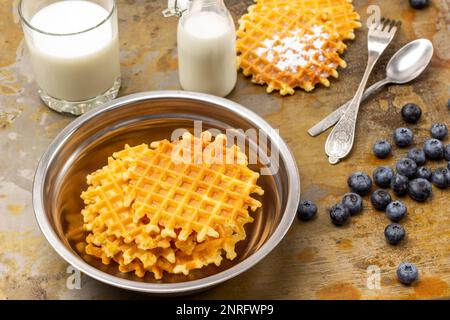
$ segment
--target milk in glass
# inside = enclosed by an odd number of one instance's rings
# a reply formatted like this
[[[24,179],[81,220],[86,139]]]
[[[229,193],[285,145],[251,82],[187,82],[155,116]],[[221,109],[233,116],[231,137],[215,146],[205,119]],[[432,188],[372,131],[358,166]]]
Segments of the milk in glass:
[[[42,8],[33,15],[28,23],[40,32],[30,30],[25,33],[33,67],[38,85],[47,95],[53,98],[69,101],[82,101],[94,98],[111,88],[120,77],[119,48],[117,28],[113,19],[109,19],[109,12],[103,7],[93,2],[80,0],[54,2]]]

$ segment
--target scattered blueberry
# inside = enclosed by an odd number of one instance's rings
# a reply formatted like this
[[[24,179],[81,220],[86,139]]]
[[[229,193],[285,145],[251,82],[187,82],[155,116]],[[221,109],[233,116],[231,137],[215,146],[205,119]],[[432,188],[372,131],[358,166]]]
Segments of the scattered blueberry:
[[[412,131],[410,129],[406,128],[399,128],[394,131],[394,141],[398,147],[405,147],[410,146],[413,142],[414,135]]]
[[[431,169],[430,169],[426,167],[420,167],[417,171],[416,177],[418,178],[422,178],[430,181],[431,179],[432,173]]]
[[[385,140],[379,140],[381,141],[377,141],[373,146],[373,151],[375,155],[376,156],[381,159],[387,158],[391,153],[392,149],[391,144]]]
[[[392,200],[390,194],[386,191],[382,189],[377,189],[372,193],[371,198],[371,202],[374,208],[381,211],[384,211],[388,205]]]
[[[385,228],[384,233],[386,240],[390,243],[388,244],[394,245],[398,244],[400,241],[404,239],[406,233],[404,228],[400,225],[395,223],[391,223]]]
[[[413,264],[409,263],[401,263],[397,269],[397,276],[400,282],[406,285],[410,285],[412,283],[417,280],[419,275],[417,267]]]
[[[317,211],[317,206],[311,201],[304,201],[300,203],[300,204],[297,211],[297,216],[300,220],[305,221],[307,221],[311,219],[316,215]]]
[[[447,102],[447,107],[450,111],[450,97]]]
[[[433,124],[433,125],[430,130],[432,137],[436,139],[443,140],[448,134],[448,129],[447,125],[440,123],[436,124]]]
[[[404,218],[407,214],[407,209],[406,205],[399,201],[395,201],[390,203],[389,203],[387,207],[386,208],[386,214],[391,221],[396,222],[397,222]]]
[[[417,170],[417,165],[415,161],[411,159],[407,158],[402,158],[397,162],[396,167],[398,173],[405,176],[410,179],[415,177]]]
[[[353,215],[357,214],[361,212],[363,208],[363,201],[360,195],[356,193],[348,193],[344,195],[344,196],[341,203],[344,207],[346,207],[351,215]]]
[[[436,139],[429,139],[425,141],[423,150],[424,150],[426,157],[431,160],[440,160],[443,158],[444,154],[444,147],[441,141],[440,141]]]
[[[372,181],[370,177],[365,173],[361,172],[356,172],[351,175],[348,179],[347,183],[350,188],[353,192],[357,193],[362,196],[367,195],[370,191],[372,187]]]
[[[391,183],[391,187],[394,193],[398,196],[403,196],[407,194],[408,192],[409,179],[406,177],[400,174],[396,174],[393,178]]]
[[[422,112],[421,108],[417,105],[413,103],[409,103],[405,105],[404,105],[401,110],[401,114],[405,122],[410,123],[417,123],[420,118],[422,114]]]
[[[410,150],[409,151],[407,157],[415,161],[418,167],[419,166],[423,166],[426,162],[426,156],[424,151],[420,148],[414,148]]]
[[[425,201],[431,196],[432,192],[432,187],[431,183],[427,180],[422,178],[418,178],[411,181],[410,181],[409,185],[408,192],[411,198],[419,202],[423,202]]]
[[[336,225],[340,226],[346,223],[350,216],[350,212],[349,211],[346,207],[341,204],[337,204],[330,209],[330,217],[333,223]]]
[[[444,158],[449,161],[450,161],[450,144],[448,144],[444,149]]]
[[[394,175],[394,171],[389,167],[383,166],[376,168],[374,172],[373,173],[373,179],[376,185],[377,185],[382,188],[388,188]]]
[[[410,6],[415,9],[422,9],[428,6],[430,1],[428,0],[409,0]]]
[[[449,160],[447,167],[450,171],[450,162]]]
[[[439,188],[444,189],[450,187],[450,173],[449,169],[445,168],[437,168],[433,173],[431,178],[431,182],[436,186]]]

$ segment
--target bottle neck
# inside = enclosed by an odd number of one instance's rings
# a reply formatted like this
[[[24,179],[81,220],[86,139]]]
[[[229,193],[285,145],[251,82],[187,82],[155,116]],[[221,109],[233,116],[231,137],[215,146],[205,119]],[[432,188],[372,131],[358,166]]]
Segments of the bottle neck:
[[[200,10],[204,9],[206,10],[215,8],[220,9],[224,9],[226,8],[223,0],[193,0],[191,6],[191,10]]]

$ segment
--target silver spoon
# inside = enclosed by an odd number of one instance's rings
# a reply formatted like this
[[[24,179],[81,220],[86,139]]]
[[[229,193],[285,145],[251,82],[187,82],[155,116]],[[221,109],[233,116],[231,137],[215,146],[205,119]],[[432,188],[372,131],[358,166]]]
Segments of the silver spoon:
[[[428,39],[418,39],[407,44],[397,51],[390,60],[386,68],[386,78],[376,83],[367,89],[363,95],[362,100],[364,100],[376,91],[387,84],[393,83],[396,84],[405,84],[415,79],[423,72],[430,62],[433,55],[433,45]],[[308,131],[309,134],[314,137],[322,133],[332,126],[337,123],[345,112],[350,102],[350,100],[330,114],[310,129]]]

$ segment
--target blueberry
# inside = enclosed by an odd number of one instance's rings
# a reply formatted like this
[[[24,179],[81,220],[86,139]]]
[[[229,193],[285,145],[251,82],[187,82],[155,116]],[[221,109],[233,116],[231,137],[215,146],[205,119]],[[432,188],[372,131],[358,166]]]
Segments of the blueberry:
[[[414,264],[408,263],[401,263],[397,269],[397,276],[400,282],[406,285],[409,285],[418,279],[419,275],[418,269],[417,268]]]
[[[431,179],[432,173],[431,169],[430,169],[426,167],[420,167],[417,171],[416,177],[418,178],[422,178],[430,181]]]
[[[450,171],[450,162],[449,160],[447,167]]]
[[[409,103],[405,105],[404,105],[401,110],[401,114],[405,122],[409,123],[413,123],[413,124],[418,122],[422,114],[422,112],[421,108],[417,105],[413,103]]]
[[[353,192],[357,193],[362,196],[367,195],[370,191],[372,187],[372,181],[370,177],[365,173],[361,172],[355,172],[349,177],[347,182],[349,187]]]
[[[297,211],[297,216],[300,220],[305,221],[307,221],[311,219],[316,215],[317,211],[317,206],[311,201],[304,201],[300,203],[300,204]]]
[[[404,239],[406,233],[404,228],[400,225],[395,223],[391,223],[385,228],[384,233],[386,240],[390,243],[388,244],[394,245],[398,244],[400,241]]]
[[[394,193],[398,196],[403,196],[407,194],[408,192],[409,179],[406,177],[402,175],[398,174],[396,174],[393,178],[391,182],[391,187]]]
[[[382,189],[377,189],[372,193],[371,198],[371,202],[374,208],[381,211],[384,211],[388,205],[392,200],[390,194],[386,191]]]
[[[445,139],[445,138],[448,134],[448,129],[447,125],[440,123],[436,124],[433,124],[432,128],[431,126],[430,132],[433,138],[441,140]]]
[[[407,157],[408,158],[413,160],[416,162],[417,166],[423,166],[426,162],[426,156],[422,148],[414,148],[410,150],[409,151]]]
[[[409,0],[410,6],[415,9],[422,9],[428,6],[430,1],[431,0]]]
[[[413,142],[414,135],[412,131],[410,129],[406,128],[399,128],[394,131],[394,141],[398,147],[405,147],[410,146]]]
[[[447,107],[450,111],[450,97],[447,102]]]
[[[389,167],[383,166],[376,168],[374,172],[373,173],[373,179],[376,185],[377,184],[379,187],[384,188],[388,188],[394,175],[394,171]]]
[[[344,196],[341,203],[344,207],[346,207],[351,215],[353,215],[357,214],[361,212],[363,208],[363,201],[360,195],[356,193],[348,193],[344,195]]]
[[[444,149],[444,158],[449,161],[450,161],[450,144],[448,144]]]
[[[449,169],[445,168],[437,168],[433,173],[431,178],[431,182],[436,186],[439,188],[444,189],[450,187],[450,173]]]
[[[388,142],[384,140],[379,140],[381,141],[377,141],[373,146],[373,151],[375,155],[376,156],[381,159],[387,158],[391,153],[392,149],[391,144]]]
[[[426,157],[431,160],[441,160],[444,156],[444,147],[441,141],[440,141],[436,139],[429,139],[425,141],[423,150],[424,150]]]
[[[396,222],[397,222],[404,218],[407,214],[407,209],[406,205],[399,201],[395,201],[390,203],[389,203],[387,207],[386,208],[386,214],[391,221]]]
[[[346,207],[341,204],[337,204],[330,209],[330,217],[333,223],[336,225],[340,226],[346,223],[350,216],[350,212],[349,211]]]
[[[396,167],[398,173],[405,176],[410,179],[415,177],[417,170],[417,164],[412,159],[406,158],[402,158],[397,162]]]
[[[418,178],[409,182],[409,185],[408,192],[411,198],[419,202],[423,202],[425,201],[431,196],[432,192],[432,187],[431,183],[427,180],[422,178]]]

